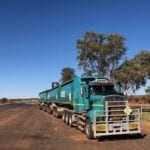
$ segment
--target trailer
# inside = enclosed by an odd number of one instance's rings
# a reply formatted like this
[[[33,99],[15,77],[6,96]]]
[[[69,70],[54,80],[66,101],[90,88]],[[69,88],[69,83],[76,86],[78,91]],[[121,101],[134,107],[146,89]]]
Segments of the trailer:
[[[94,138],[98,138],[102,136],[116,135],[131,134],[139,134],[139,136],[141,132],[140,125],[140,114],[139,109],[131,109],[128,104],[128,102],[123,94],[120,84],[115,85],[106,78],[97,76],[91,76],[87,77],[75,77],[71,80],[62,84],[58,84],[50,89],[39,93],[39,105],[40,109],[48,112],[56,117],[61,117],[65,123],[71,127],[75,126],[76,127],[86,133],[88,139]]]

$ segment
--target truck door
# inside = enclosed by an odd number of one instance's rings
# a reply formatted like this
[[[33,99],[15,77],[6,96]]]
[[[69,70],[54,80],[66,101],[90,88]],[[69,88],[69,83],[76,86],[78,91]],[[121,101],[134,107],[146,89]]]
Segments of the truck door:
[[[86,86],[82,86],[81,89],[81,97],[82,95],[84,105],[86,110],[90,109],[89,108],[89,98],[88,87]]]

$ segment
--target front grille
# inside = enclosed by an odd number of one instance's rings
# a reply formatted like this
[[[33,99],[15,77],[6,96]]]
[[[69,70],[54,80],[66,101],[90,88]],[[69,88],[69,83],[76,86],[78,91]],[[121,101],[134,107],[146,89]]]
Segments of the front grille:
[[[94,122],[94,133],[95,137],[101,136],[104,135],[115,135],[117,134],[140,133],[140,126],[139,122],[140,122],[139,110],[135,109],[132,109],[132,112],[128,114],[128,111],[126,111],[128,107],[128,102],[123,99],[122,101],[120,100],[117,101],[111,100],[115,98],[114,96],[109,97],[107,97],[107,102],[105,98],[105,108],[104,113],[101,113],[98,115],[97,116],[95,112],[96,118]]]
[[[127,105],[127,101],[107,101],[107,103],[105,107],[108,112],[108,120],[111,121],[123,121],[125,117],[124,109],[125,109]]]

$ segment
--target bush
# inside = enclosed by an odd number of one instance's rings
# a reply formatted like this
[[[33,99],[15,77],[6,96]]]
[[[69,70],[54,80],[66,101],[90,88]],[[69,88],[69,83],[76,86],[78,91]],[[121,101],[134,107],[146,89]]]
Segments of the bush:
[[[147,95],[145,100],[146,102],[146,103],[150,104],[150,96]]]
[[[150,104],[150,96],[146,95],[136,95],[134,96],[128,96],[127,98],[130,103],[134,102],[133,103],[135,102],[136,103],[146,104]]]
[[[5,98],[0,99],[1,104],[2,103],[6,103],[8,100],[8,99],[4,97]]]

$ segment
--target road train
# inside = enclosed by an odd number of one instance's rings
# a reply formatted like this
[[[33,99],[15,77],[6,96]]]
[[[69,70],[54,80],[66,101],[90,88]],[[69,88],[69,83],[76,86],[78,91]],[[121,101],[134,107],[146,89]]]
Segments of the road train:
[[[140,123],[140,113],[138,109],[131,109],[128,104],[128,102],[123,94],[122,89],[120,84],[114,84],[104,77],[95,76],[77,77],[77,76],[72,79],[62,84],[54,83],[51,89],[46,90],[39,93],[39,105],[40,109],[48,112],[56,117],[61,117],[66,124],[71,127],[76,127],[86,133],[88,139],[97,138],[103,136],[115,135],[132,134],[141,134]]]

